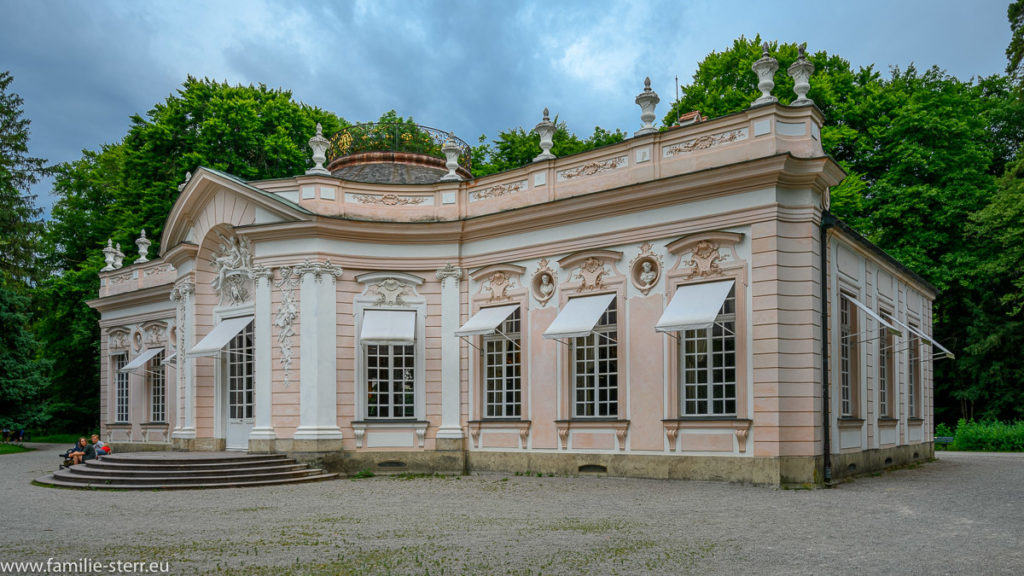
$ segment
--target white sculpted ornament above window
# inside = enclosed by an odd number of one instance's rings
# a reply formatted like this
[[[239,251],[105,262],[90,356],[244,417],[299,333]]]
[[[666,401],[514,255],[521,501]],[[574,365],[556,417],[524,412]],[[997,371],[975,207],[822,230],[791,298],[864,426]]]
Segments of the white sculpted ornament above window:
[[[213,254],[211,262],[217,275],[211,283],[212,288],[220,295],[221,304],[237,305],[247,302],[251,296],[251,281],[249,274],[252,268],[252,252],[251,245],[248,239],[235,236],[229,238],[217,231],[218,236],[221,240],[219,247]]]

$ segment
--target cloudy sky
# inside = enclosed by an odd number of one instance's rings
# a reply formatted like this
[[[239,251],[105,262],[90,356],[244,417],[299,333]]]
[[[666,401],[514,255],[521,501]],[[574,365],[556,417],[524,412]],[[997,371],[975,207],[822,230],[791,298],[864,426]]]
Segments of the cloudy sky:
[[[55,163],[77,159],[82,151],[122,140],[132,114],[142,114],[174,92],[189,75],[243,84],[258,83],[289,89],[297,100],[329,110],[351,121],[371,121],[390,108],[425,125],[453,131],[473,145],[482,133],[493,138],[502,130],[536,125],[545,106],[581,135],[589,135],[595,126],[632,132],[640,127],[639,110],[633,101],[647,75],[662,98],[659,120],[675,96],[675,76],[687,84],[703,56],[727,49],[739,35],[783,42],[807,42],[811,51],[823,50],[844,57],[855,66],[938,66],[961,79],[1002,73],[1009,36],[1005,0],[842,0],[741,2],[730,0],[523,2],[510,0],[396,1],[373,0],[119,1],[0,0],[3,30],[0,34],[0,68],[14,74],[13,90],[25,98],[25,113],[32,122],[31,153]],[[38,205],[48,209],[53,201],[47,181],[34,188]]]

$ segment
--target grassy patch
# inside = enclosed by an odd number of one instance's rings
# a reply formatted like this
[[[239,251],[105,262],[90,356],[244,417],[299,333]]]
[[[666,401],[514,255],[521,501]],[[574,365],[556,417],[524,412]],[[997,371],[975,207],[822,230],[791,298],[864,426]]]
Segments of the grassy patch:
[[[25,452],[32,451],[33,449],[25,447],[19,444],[0,444],[0,455],[5,454],[9,454]]]
[[[83,435],[79,434],[63,433],[64,434],[32,435],[31,439],[32,442],[46,443],[65,444],[71,445],[77,442]]]

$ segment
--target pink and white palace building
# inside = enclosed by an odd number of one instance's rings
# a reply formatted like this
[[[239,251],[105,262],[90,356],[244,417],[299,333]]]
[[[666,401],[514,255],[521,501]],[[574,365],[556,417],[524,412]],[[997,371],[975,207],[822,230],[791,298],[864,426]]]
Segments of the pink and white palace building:
[[[465,164],[467,147],[451,136],[402,125],[388,150],[360,151],[351,143],[369,133],[387,136],[390,127],[363,126],[312,139],[315,167],[291,178],[249,182],[202,166],[185,182],[164,226],[159,257],[147,260],[144,234],[136,262],[122,267],[120,251],[109,246],[98,298],[89,303],[102,314],[102,436],[125,449],[280,452],[315,458],[335,470],[523,471],[726,480],[777,485],[811,483],[933,456],[932,359],[946,350],[931,339],[933,287],[829,214],[829,191],[845,174],[821,149],[822,112],[802,95],[791,107],[776,103],[768,91],[747,111],[658,131],[651,126],[657,95],[648,88],[638,98],[645,127],[623,142],[561,159],[550,154],[552,122],[538,123],[542,150],[532,165],[477,179]],[[415,150],[401,143],[430,141]]]

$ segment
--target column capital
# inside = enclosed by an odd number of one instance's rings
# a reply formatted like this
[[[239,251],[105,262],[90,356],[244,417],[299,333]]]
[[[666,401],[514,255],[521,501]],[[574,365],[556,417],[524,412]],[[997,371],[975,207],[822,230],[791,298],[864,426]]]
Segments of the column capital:
[[[463,270],[449,262],[442,268],[438,269],[435,273],[436,278],[444,284],[446,280],[450,279],[455,280],[456,285],[463,276]]]
[[[252,269],[248,271],[248,277],[253,280],[259,281],[264,280],[268,283],[274,278],[274,269],[266,267],[261,264],[255,264]]]
[[[322,263],[317,262],[313,262],[307,259],[302,264],[296,265],[293,269],[295,273],[301,276],[312,274],[317,282],[321,281],[323,277],[328,276],[331,280],[335,280],[341,276],[343,272],[342,266],[332,265],[328,259]]]

